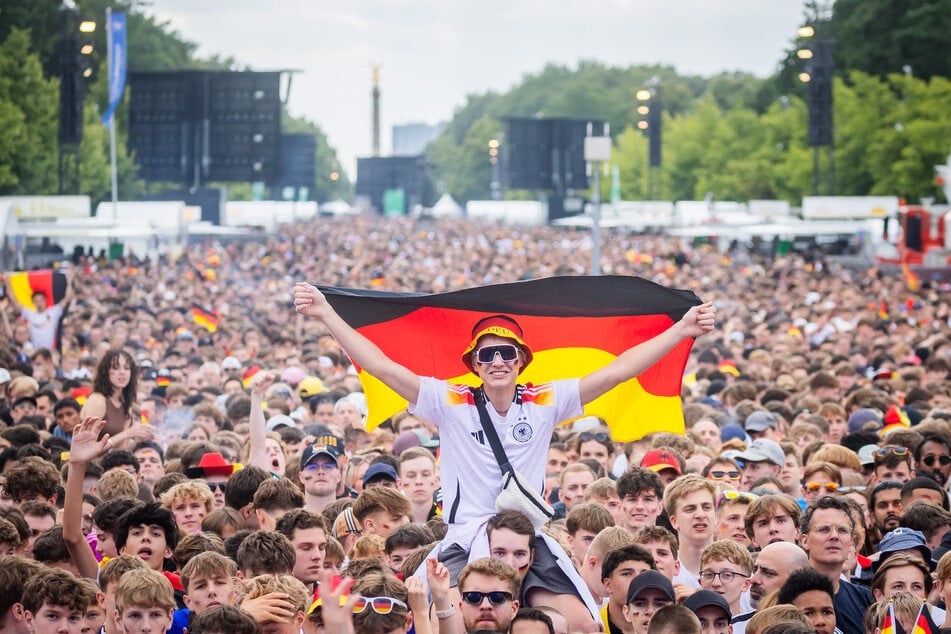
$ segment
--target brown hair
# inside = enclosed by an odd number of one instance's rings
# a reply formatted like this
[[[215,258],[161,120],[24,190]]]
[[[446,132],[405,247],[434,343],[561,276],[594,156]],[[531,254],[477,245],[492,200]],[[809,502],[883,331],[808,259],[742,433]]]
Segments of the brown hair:
[[[200,553],[191,558],[184,566],[179,568],[181,583],[187,594],[190,582],[196,579],[211,579],[217,577],[235,577],[237,573],[237,566],[234,561],[219,552],[211,551]]]
[[[22,602],[24,609],[35,615],[43,605],[66,607],[71,610],[85,613],[89,606],[96,601],[96,593],[72,574],[60,569],[50,569],[26,581],[23,587]]]
[[[465,582],[470,574],[476,573],[491,577],[495,577],[507,583],[514,598],[519,596],[520,580],[517,571],[509,565],[498,559],[485,557],[474,561],[465,566],[458,576],[458,588],[460,592],[464,592]]]

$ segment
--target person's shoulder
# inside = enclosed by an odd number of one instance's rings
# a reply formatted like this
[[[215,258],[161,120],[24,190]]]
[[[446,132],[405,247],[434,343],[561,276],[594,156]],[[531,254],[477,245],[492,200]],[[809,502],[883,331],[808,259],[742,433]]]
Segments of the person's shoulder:
[[[867,601],[870,605],[873,601],[873,596],[870,589],[862,585],[840,580],[839,585],[839,591],[836,596],[844,595],[852,599],[863,601]]]

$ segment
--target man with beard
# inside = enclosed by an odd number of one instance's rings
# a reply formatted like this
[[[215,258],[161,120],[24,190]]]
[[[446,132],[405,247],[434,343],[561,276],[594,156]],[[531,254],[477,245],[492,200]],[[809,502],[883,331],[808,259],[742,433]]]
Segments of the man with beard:
[[[883,535],[898,527],[903,509],[901,498],[901,492],[902,484],[896,481],[886,481],[878,484],[872,489],[869,495],[869,506],[872,516],[873,524],[877,530],[879,535]]]
[[[458,586],[462,599],[460,606],[465,632],[473,632],[483,630],[505,633],[509,631],[511,622],[518,610],[519,604],[517,598],[520,584],[518,572],[503,561],[493,558],[481,558],[466,565],[458,577]]]
[[[781,541],[770,544],[763,548],[755,560],[749,593],[751,606],[755,608],[764,595],[779,589],[794,571],[809,568],[809,558],[803,549],[793,543]]]
[[[951,475],[951,440],[941,434],[933,433],[927,433],[915,448],[914,457],[918,472],[932,478],[942,485],[946,485]]]

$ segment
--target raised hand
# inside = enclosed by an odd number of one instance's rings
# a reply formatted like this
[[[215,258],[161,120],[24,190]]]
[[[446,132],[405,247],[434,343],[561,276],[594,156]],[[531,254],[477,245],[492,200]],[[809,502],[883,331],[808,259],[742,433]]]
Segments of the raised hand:
[[[262,371],[255,374],[250,383],[250,387],[252,395],[263,398],[268,390],[274,382],[276,378],[275,375],[269,372]]]
[[[336,634],[354,634],[354,629],[352,616],[354,606],[360,597],[359,593],[348,593],[354,582],[353,578],[344,578],[333,588],[333,575],[330,570],[324,569],[318,573],[318,580],[322,602],[321,611],[324,627],[324,631]],[[345,602],[341,605],[340,597],[349,594]]]
[[[712,331],[715,327],[716,323],[716,310],[711,301],[697,306],[692,307],[684,316],[681,320],[684,335],[690,337],[696,337]]]
[[[307,316],[320,318],[323,314],[324,308],[329,305],[324,295],[315,286],[302,282],[298,282],[294,288],[294,301],[297,312]]]
[[[106,424],[106,420],[96,417],[87,417],[73,429],[69,458],[70,462],[78,462],[89,463],[105,453],[112,445],[108,434],[105,434],[100,440],[99,436]]]
[[[450,573],[444,564],[440,562],[434,557],[430,557],[425,561],[427,582],[433,597],[434,601],[439,598],[448,597],[450,586]]]
[[[286,622],[291,620],[296,613],[296,608],[288,595],[284,593],[274,592],[251,599],[247,599],[241,603],[240,608],[251,615],[254,620],[260,624],[271,622]]]

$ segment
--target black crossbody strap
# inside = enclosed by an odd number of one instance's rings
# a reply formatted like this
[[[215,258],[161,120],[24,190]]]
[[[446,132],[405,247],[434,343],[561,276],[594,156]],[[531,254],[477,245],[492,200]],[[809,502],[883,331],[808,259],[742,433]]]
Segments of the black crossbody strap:
[[[480,421],[491,448],[503,474],[514,471],[505,453],[493,424],[489,416],[486,406],[486,400],[484,392],[481,388],[476,388],[470,387],[470,389],[480,416]]]

